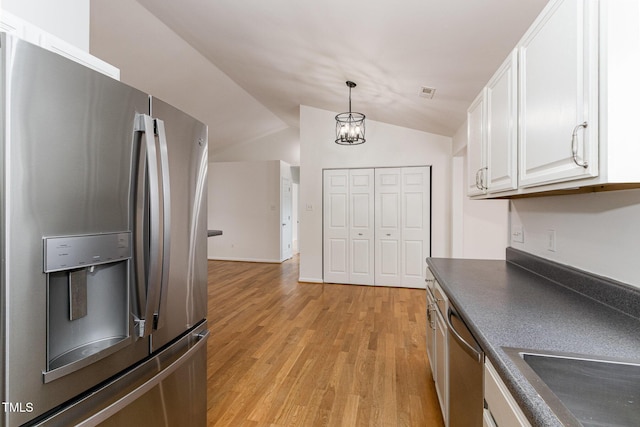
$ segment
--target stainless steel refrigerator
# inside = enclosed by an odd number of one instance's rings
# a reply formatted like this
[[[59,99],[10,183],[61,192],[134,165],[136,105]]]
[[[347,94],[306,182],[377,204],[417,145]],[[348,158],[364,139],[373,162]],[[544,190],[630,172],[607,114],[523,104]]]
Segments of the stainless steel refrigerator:
[[[0,426],[41,425],[202,426],[206,424],[206,381],[207,295],[206,236],[207,128],[201,122],[155,98],[67,59],[0,32],[0,256],[1,312],[0,325],[1,391]]]

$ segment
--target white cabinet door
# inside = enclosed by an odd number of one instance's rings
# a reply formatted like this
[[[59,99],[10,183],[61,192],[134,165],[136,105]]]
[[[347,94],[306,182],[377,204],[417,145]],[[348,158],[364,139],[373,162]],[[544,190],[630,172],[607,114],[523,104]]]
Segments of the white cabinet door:
[[[120,80],[120,70],[110,64],[71,44],[12,14],[4,10],[0,10],[0,30],[16,36],[22,39],[72,60],[94,70],[109,76],[117,80]]]
[[[517,59],[517,50],[514,49],[507,59],[494,75],[487,85],[486,90],[486,151],[487,167],[486,182],[487,192],[491,193],[517,189],[517,138],[518,134],[517,123]]]
[[[323,217],[324,227],[324,246],[323,250],[324,282],[343,283],[349,283],[349,182],[349,170],[326,170],[323,177],[324,183]]]
[[[433,379],[436,381],[436,372],[435,345],[436,310],[435,300],[428,288],[426,292],[427,316],[427,322],[426,329],[427,333],[426,338],[426,345],[427,355]]]
[[[487,415],[490,420],[495,421],[494,426],[503,427],[503,426],[524,427],[531,427],[531,425],[495,369],[492,365],[489,359],[485,359],[484,370],[484,397],[489,414],[485,413],[485,418]]]
[[[424,265],[426,257],[430,256],[429,250],[430,218],[430,175],[428,167],[408,167],[402,169],[401,208],[402,215],[401,226],[401,287],[424,288]]]
[[[483,180],[484,175],[486,171],[486,162],[484,157],[486,140],[485,123],[486,108],[485,101],[485,88],[470,105],[467,114],[467,196],[475,196],[484,194],[486,190]]]
[[[349,190],[349,203],[350,229],[349,233],[350,251],[349,284],[374,285],[374,174],[373,169],[354,169],[349,171],[350,185]]]
[[[375,284],[385,286],[401,286],[401,273],[400,264],[402,256],[401,225],[401,202],[402,170],[398,168],[384,168],[375,170],[375,231],[376,235],[375,248]]]
[[[448,388],[447,373],[448,369],[447,352],[447,327],[443,318],[437,310],[434,310],[436,325],[435,335],[436,369],[436,376],[435,381],[438,398],[445,422],[445,425],[448,425],[447,421],[448,417]]]
[[[520,154],[519,175],[520,187],[598,176],[598,122],[597,13],[597,2],[590,0],[552,0],[525,35],[519,48],[520,106]]]

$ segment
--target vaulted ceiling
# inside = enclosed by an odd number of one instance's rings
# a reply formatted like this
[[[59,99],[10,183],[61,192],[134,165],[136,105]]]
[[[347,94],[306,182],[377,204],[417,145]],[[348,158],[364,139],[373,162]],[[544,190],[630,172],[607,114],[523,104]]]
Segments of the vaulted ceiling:
[[[348,90],[344,81],[351,80],[358,84],[352,92],[353,110],[363,112],[370,119],[451,137],[465,121],[467,107],[515,45],[548,0],[322,0],[312,1],[290,0],[136,0],[194,48],[232,81],[273,114],[273,129],[298,126],[299,105],[306,105],[337,112],[348,110]],[[421,86],[435,87],[435,96],[431,99],[419,96]],[[252,117],[241,117],[246,124]],[[117,23],[109,22],[117,32]]]

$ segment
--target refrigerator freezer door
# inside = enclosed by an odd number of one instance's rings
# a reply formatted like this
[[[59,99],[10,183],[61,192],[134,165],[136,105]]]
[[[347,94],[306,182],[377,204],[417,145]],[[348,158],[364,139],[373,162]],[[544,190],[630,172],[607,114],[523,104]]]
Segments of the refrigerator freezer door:
[[[160,147],[164,138],[166,142],[170,195],[169,228],[166,232],[165,244],[171,246],[164,248],[165,253],[170,253],[169,263],[163,269],[163,276],[168,277],[161,292],[160,303],[157,313],[157,323],[151,339],[153,352],[160,348],[206,317],[207,313],[207,210],[207,127],[195,119],[160,100],[152,97],[151,106],[151,116],[158,122]]]
[[[0,38],[0,192],[2,196],[0,241],[2,313],[1,351],[3,358],[0,398],[12,404],[0,414],[0,425],[13,426],[27,422],[95,386],[148,355],[148,340],[136,339],[132,332],[134,321],[130,307],[131,261],[127,259],[88,268],[80,283],[73,282],[80,276],[72,276],[72,287],[81,288],[81,295],[69,315],[69,270],[45,273],[43,238],[128,233],[132,227],[131,201],[132,157],[135,143],[134,122],[136,114],[148,112],[148,96],[119,82],[52,53],[1,33]],[[91,357],[99,360],[45,383],[43,373],[57,367],[54,361],[69,355],[74,350],[78,357]],[[117,342],[124,347],[108,356],[96,357],[95,351],[111,342]],[[54,327],[63,329],[55,333],[47,330]]]
[[[125,426],[148,427],[164,426],[169,427],[204,427],[206,422],[206,348],[208,333],[205,321],[191,330],[180,339],[160,352],[153,358],[122,375],[115,378],[96,390],[92,394],[35,425],[43,427],[72,426],[84,427],[91,426],[112,427]]]

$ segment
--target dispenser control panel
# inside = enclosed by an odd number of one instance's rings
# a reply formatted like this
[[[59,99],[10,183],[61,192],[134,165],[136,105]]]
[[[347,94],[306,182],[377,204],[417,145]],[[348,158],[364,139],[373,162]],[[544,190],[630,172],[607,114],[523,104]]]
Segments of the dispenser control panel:
[[[49,237],[44,237],[44,272],[48,273],[58,271],[74,269],[125,260],[131,258],[131,232],[120,232],[118,233],[111,233],[75,236]]]

